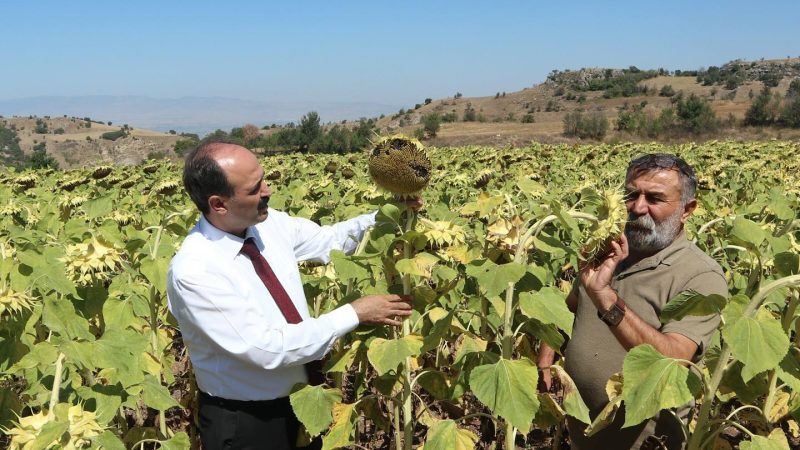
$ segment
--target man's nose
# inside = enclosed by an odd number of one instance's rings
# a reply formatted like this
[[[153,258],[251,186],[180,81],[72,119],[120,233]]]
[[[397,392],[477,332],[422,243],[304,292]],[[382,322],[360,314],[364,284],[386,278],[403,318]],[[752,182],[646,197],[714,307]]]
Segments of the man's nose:
[[[648,206],[645,197],[642,195],[640,195],[628,202],[628,210],[632,213],[638,216],[642,215],[647,214],[648,210]]]
[[[266,183],[263,183],[262,188],[262,193],[261,191],[262,196],[271,196],[273,191],[272,190],[270,186]]]

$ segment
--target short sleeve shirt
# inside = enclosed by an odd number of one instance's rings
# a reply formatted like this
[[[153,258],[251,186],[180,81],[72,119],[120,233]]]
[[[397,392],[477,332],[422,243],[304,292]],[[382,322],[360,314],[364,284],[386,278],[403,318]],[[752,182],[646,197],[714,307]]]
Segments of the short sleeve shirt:
[[[686,291],[693,290],[705,295],[716,294],[727,296],[727,284],[721,267],[681,233],[669,246],[659,252],[617,272],[612,280],[612,286],[624,300],[629,311],[633,311],[646,322],[663,333],[676,333],[687,337],[698,345],[695,361],[701,357],[720,321],[719,315],[691,316],[662,325],[659,319],[662,309],[675,296]],[[610,376],[622,370],[623,361],[627,353],[606,324],[598,317],[596,308],[579,282],[573,289],[578,291],[578,303],[572,335],[567,346],[565,356],[565,369],[574,380],[591,413],[593,419],[608,402],[605,386]],[[630,443],[625,447],[601,447],[606,448],[630,448]]]

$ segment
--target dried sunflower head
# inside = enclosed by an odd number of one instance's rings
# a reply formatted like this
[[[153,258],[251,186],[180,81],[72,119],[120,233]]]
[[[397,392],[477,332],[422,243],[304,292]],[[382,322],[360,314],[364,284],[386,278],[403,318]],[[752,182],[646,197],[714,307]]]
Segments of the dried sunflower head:
[[[120,266],[122,258],[121,254],[113,245],[97,237],[92,237],[90,241],[67,246],[65,257],[61,259],[67,266],[68,271],[72,276],[73,280],[81,284],[91,284],[95,281],[100,281],[107,280],[111,275]]]
[[[600,263],[610,250],[611,242],[619,237],[624,230],[628,215],[625,203],[625,194],[619,189],[605,189],[598,192],[588,188],[583,191],[583,198],[590,204],[596,207],[596,216],[597,220],[588,230],[583,240],[582,259],[596,265]]]
[[[423,233],[434,246],[440,248],[463,244],[466,242],[466,233],[462,227],[449,221],[433,221],[420,217],[420,223],[423,227]]]
[[[421,191],[429,183],[431,172],[431,163],[424,150],[423,146],[418,140],[399,135],[394,135],[382,138],[376,142],[371,152],[368,165],[370,175],[376,184],[392,193],[404,196],[412,195]]]
[[[30,310],[35,300],[26,293],[14,291],[4,283],[0,288],[0,317],[7,313],[11,315],[20,313],[24,310]]]

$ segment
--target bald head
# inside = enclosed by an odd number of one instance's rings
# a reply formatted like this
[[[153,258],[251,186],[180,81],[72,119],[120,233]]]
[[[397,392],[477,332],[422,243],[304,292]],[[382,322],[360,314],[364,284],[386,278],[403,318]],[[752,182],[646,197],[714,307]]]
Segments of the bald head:
[[[211,141],[200,145],[187,154],[185,161],[183,176],[184,187],[192,200],[201,212],[206,215],[209,213],[209,207],[208,200],[210,196],[215,195],[229,197],[234,194],[234,190],[228,178],[224,167],[229,167],[233,162],[235,153],[243,151],[249,153],[247,149],[229,141]]]

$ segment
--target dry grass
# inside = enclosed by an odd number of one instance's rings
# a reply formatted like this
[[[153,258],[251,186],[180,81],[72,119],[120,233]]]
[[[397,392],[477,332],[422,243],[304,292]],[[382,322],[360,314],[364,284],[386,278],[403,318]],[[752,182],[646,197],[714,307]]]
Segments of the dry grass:
[[[102,163],[127,164],[136,164],[147,158],[150,153],[163,153],[168,156],[172,155],[172,147],[179,137],[175,135],[137,128],[130,128],[128,137],[118,139],[114,141],[102,139],[102,134],[120,130],[121,126],[94,123],[88,128],[84,127],[85,121],[79,118],[63,117],[40,118],[36,117],[11,117],[2,119],[10,126],[16,127],[20,146],[24,153],[31,154],[35,145],[44,142],[48,153],[54,157],[62,168],[69,168]],[[48,125],[48,134],[34,133],[37,120],[42,120]],[[64,134],[53,134],[59,128],[64,130]]]

